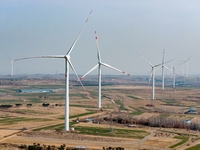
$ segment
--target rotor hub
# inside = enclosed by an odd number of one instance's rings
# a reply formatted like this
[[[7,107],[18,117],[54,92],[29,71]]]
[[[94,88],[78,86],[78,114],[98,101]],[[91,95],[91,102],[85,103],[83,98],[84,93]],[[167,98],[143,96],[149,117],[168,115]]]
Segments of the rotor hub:
[[[69,60],[70,59],[70,55],[65,55],[65,59]]]

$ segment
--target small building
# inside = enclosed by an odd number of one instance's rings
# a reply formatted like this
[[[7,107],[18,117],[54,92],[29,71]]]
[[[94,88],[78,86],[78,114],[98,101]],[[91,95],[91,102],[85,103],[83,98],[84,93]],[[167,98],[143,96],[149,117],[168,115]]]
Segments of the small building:
[[[54,91],[50,89],[19,89],[18,92],[21,93],[51,93]]]
[[[88,122],[92,122],[94,120],[92,118],[91,118],[84,119]]]
[[[187,124],[190,124],[192,122],[189,120],[185,120],[186,125]]]
[[[186,112],[184,113],[187,114],[197,114],[197,112],[193,109],[195,108],[191,108]]]
[[[138,125],[132,124],[126,124],[127,127],[136,128],[137,126]]]
[[[87,146],[75,146],[75,149],[87,149]]]
[[[92,122],[94,120],[92,118],[82,119],[77,118],[77,119],[72,121],[77,122],[83,122],[87,123],[88,122]]]

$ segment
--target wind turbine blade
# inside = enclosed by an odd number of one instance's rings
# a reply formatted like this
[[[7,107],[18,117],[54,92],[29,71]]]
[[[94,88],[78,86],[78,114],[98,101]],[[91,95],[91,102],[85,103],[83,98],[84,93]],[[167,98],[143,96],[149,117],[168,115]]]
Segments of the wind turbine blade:
[[[163,56],[162,63],[164,66],[164,61],[165,49],[163,51]]]
[[[97,48],[97,53],[98,61],[101,62],[100,51],[99,49],[98,38],[95,30],[95,36]]]
[[[94,70],[100,65],[98,64],[96,65],[84,75],[79,79],[81,80],[87,75]]]
[[[91,11],[83,26],[81,30],[75,40],[67,53],[67,55],[71,55],[70,54],[74,47],[79,38],[85,27],[85,26],[87,23],[92,12],[92,9]]]
[[[13,61],[17,61],[29,59],[42,58],[65,58],[65,55],[51,55],[47,56],[42,56],[28,57],[16,59]]]
[[[188,64],[190,59],[192,55],[187,59],[186,63],[187,75],[188,78]]]
[[[157,66],[159,67],[155,67],[155,71],[156,71],[162,68],[162,66]]]
[[[37,56],[35,57],[27,57],[16,59],[13,61],[17,61],[29,59],[40,58]]]
[[[172,70],[166,66],[164,64],[164,68],[165,68],[171,72],[172,72]]]
[[[145,60],[151,67],[154,67],[153,64],[152,64],[146,59],[141,55],[139,53],[139,56]]]
[[[164,64],[168,63],[174,60],[175,59],[171,59],[171,60],[164,62]]]
[[[113,69],[127,75],[129,76],[131,75],[123,71],[109,65],[105,63],[100,63],[106,67]]]
[[[10,56],[6,53],[6,55],[10,58],[8,59],[12,60]]]
[[[153,70],[153,67],[149,73],[150,74],[149,79],[149,86],[151,81],[151,80],[153,73],[152,74]]]
[[[154,67],[157,67],[163,64],[169,63],[170,62],[174,60],[173,58],[172,60],[166,61],[166,62],[155,65]]]
[[[65,58],[67,56],[63,55],[50,55],[46,56],[40,56],[37,58]]]
[[[185,61],[188,62],[189,61],[192,55]]]
[[[78,81],[80,81],[80,83],[82,86],[85,92],[86,91],[87,92],[81,81],[76,72],[70,60],[67,60],[69,64],[77,78]]]

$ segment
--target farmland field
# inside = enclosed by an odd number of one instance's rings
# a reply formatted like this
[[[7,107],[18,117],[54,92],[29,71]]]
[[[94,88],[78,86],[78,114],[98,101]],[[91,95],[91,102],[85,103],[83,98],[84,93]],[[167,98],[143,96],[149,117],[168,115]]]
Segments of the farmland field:
[[[84,145],[89,148],[98,149],[102,149],[102,147],[121,147],[132,150],[135,149],[170,149],[174,148],[179,149],[188,148],[200,144],[199,136],[200,126],[200,118],[198,114],[200,111],[200,89],[196,87],[178,87],[175,89],[168,87],[163,91],[160,87],[156,87],[156,100],[151,101],[151,86],[121,85],[106,85],[102,86],[102,110],[97,109],[98,87],[89,85],[85,86],[86,90],[90,93],[90,97],[81,86],[70,85],[70,126],[75,131],[67,132],[64,131],[64,85],[62,80],[45,79],[41,80],[33,79],[31,80],[23,80],[15,81],[16,85],[0,85],[0,143],[15,144],[17,145],[24,144],[30,145],[36,143],[59,146],[64,144],[70,147],[74,147],[78,145]],[[18,89],[55,89],[54,93],[19,93]],[[186,112],[192,108],[195,110],[196,114],[186,114]],[[87,118],[91,118],[94,122],[86,122]],[[190,120],[193,124],[187,124],[185,120]],[[2,144],[0,147],[6,148]],[[152,107],[149,107],[150,103]],[[43,104],[48,104],[47,106]]]

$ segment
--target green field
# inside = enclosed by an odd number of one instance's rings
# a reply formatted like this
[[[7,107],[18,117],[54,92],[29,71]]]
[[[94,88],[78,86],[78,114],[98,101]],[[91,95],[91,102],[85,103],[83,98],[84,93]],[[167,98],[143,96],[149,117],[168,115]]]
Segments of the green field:
[[[181,141],[169,147],[170,148],[174,148],[181,145],[185,143],[189,140],[189,137],[175,136],[174,138],[181,140]]]
[[[186,149],[184,150],[200,150],[200,144],[198,144],[196,145]]]
[[[41,122],[50,121],[50,119],[44,118],[31,118],[17,117],[0,117],[0,125],[7,125],[16,124],[20,122]]]
[[[79,131],[79,133],[84,134],[92,135],[105,136],[115,137],[130,138],[141,139],[148,135],[149,133],[145,131],[140,130],[136,130],[120,129],[114,128],[113,127],[112,132],[110,128],[92,127],[89,127],[75,126],[75,129]]]

